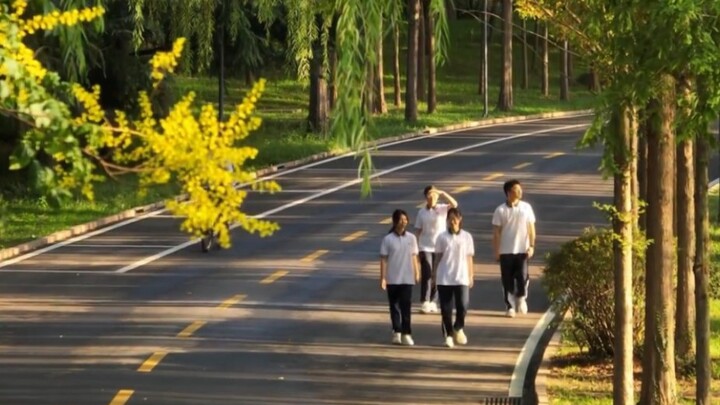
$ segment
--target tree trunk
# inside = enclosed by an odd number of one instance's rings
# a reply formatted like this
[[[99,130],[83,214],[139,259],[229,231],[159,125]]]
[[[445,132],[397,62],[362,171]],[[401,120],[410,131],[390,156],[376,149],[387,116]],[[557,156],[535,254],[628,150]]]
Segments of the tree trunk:
[[[420,14],[420,0],[408,0],[408,36],[407,69],[406,84],[405,117],[405,122],[414,123],[417,121],[417,89],[418,45],[418,22]]]
[[[616,140],[616,147],[613,152],[617,171],[614,177],[614,200],[617,213],[613,222],[615,234],[621,239],[614,241],[614,302],[615,314],[614,371],[613,387],[614,405],[633,405],[633,320],[632,283],[633,263],[632,248],[634,223],[632,197],[632,154],[634,139],[634,109],[629,106],[618,107],[613,117]]]
[[[398,24],[393,27],[393,35],[394,39],[393,44],[393,61],[394,59],[393,68],[394,98],[395,106],[399,108],[401,105],[401,91],[400,64],[400,34]]]
[[[449,23],[450,22],[451,23],[456,20],[457,20],[457,12],[455,6],[454,0],[445,0],[445,7]]]
[[[498,109],[501,111],[510,111],[513,107],[513,95],[512,58],[513,10],[512,0],[503,0],[503,8],[502,12],[503,18],[503,73],[501,77],[500,92],[498,102]]]
[[[643,361],[643,378],[640,404],[673,405],[677,403],[675,370],[673,288],[673,280],[675,259],[673,229],[674,172],[675,152],[674,132],[675,104],[675,82],[672,76],[664,75],[660,78],[658,98],[652,102],[648,138],[648,199],[650,203],[647,210],[647,235],[653,242],[648,249],[646,273],[646,302],[645,341]]]
[[[568,83],[571,85],[575,83],[574,76],[573,67],[574,69],[573,56],[572,51],[570,46],[568,42],[566,47],[567,57],[567,71]]]
[[[528,52],[527,29],[527,23],[525,19],[523,19],[522,26],[523,31],[522,36],[523,44],[522,61],[523,71],[523,75],[521,87],[523,90],[527,90],[529,87],[529,67]]]
[[[540,22],[538,18],[534,22],[534,31],[533,40],[534,38],[533,52],[531,52],[530,57],[531,62],[530,64],[534,75],[537,77],[540,71],[540,65],[539,63],[540,59],[538,56],[540,49]]]
[[[383,37],[381,36],[378,41],[377,48],[377,64],[375,68],[373,86],[373,102],[374,100],[372,112],[375,113],[383,114],[387,113],[387,106],[384,94],[384,73],[383,66],[384,62],[383,55]],[[381,30],[382,28],[382,22],[381,24]]]
[[[426,37],[427,34],[423,16],[423,11],[424,9],[423,0],[420,0],[420,17],[418,21],[419,28],[418,31],[418,49],[417,72],[417,96],[419,101],[426,101],[425,84],[426,76],[425,78],[426,55],[425,49]]]
[[[565,101],[569,101],[570,97],[569,90],[568,67],[568,54],[569,56],[568,47],[568,41],[564,39],[563,44],[563,48],[561,54],[561,62],[560,85],[560,100]]]
[[[710,351],[709,282],[709,245],[710,241],[709,230],[709,211],[707,198],[708,188],[708,163],[709,159],[708,152],[710,147],[704,133],[698,136],[696,140],[695,205],[696,253],[694,267],[695,282],[696,326],[696,405],[710,405],[711,370]]]
[[[588,90],[592,92],[599,92],[600,90],[600,81],[599,76],[597,72],[593,67],[590,71],[590,77],[588,85]]]
[[[334,41],[328,45],[330,69],[329,72],[330,76],[328,86],[328,101],[329,109],[332,110],[334,109],[337,98],[337,88],[336,84],[337,70],[337,61],[338,63],[336,45]]]
[[[323,134],[327,134],[329,127],[328,95],[326,79],[324,73],[323,65],[322,46],[320,41],[317,39],[313,45],[313,54],[310,63],[310,84],[308,126],[308,131],[313,132],[318,132]]]
[[[694,169],[694,144],[692,140],[690,131],[685,131],[684,139],[677,147],[677,180],[676,184],[677,196],[677,255],[678,259],[677,280],[676,316],[675,337],[676,353],[679,364],[683,369],[687,366],[692,364],[695,354],[695,336],[694,329],[695,307],[693,266],[695,259],[695,242]],[[692,97],[692,83],[685,77],[680,83],[681,97],[687,100]],[[692,111],[687,107],[682,113],[688,118]]]
[[[541,94],[545,97],[549,97],[549,62],[548,39],[548,27],[546,22],[543,25],[542,52],[542,64],[541,87]]]
[[[430,0],[425,0],[424,11],[424,15],[426,31],[426,45],[428,84],[427,101],[427,109],[428,113],[434,113],[437,106],[436,83],[436,67],[434,62],[435,50],[435,39],[433,34],[434,30],[434,19],[432,14],[430,11]]]
[[[638,185],[638,194],[639,204],[647,204],[648,162],[647,127],[647,120],[640,122],[638,133],[637,169]],[[643,231],[646,231],[647,227],[646,213],[647,206],[641,212],[637,219],[638,223],[638,228]]]

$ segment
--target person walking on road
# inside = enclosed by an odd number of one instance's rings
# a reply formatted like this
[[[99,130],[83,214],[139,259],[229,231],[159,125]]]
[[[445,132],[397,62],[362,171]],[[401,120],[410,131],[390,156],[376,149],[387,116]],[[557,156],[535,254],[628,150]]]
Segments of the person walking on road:
[[[522,188],[518,180],[510,180],[505,182],[503,187],[506,197],[506,201],[497,207],[492,217],[493,233],[493,246],[495,259],[500,262],[501,277],[507,316],[513,318],[517,312],[523,314],[527,313],[527,297],[529,284],[528,261],[534,256],[536,235],[535,228],[535,215],[530,204],[521,200],[522,196]]]
[[[393,333],[392,338],[392,343],[410,346],[414,345],[411,328],[411,313],[412,291],[414,284],[419,280],[418,247],[416,236],[405,230],[410,220],[405,211],[398,209],[392,213],[393,228],[382,240],[380,251],[380,285],[382,289],[387,291]]]
[[[430,185],[423,190],[426,201],[425,206],[419,209],[415,223],[416,230],[420,252],[419,254],[421,270],[421,287],[420,291],[421,313],[439,312],[435,303],[436,287],[432,282],[432,268],[435,258],[435,246],[437,238],[446,228],[446,219],[449,208],[457,208],[457,201],[447,193]],[[447,203],[437,203],[441,196]]]
[[[435,261],[433,267],[433,281],[437,285],[442,319],[442,329],[446,347],[452,348],[456,344],[463,345],[467,344],[467,337],[464,331],[465,318],[469,305],[469,290],[474,284],[474,266],[473,262],[474,250],[474,243],[471,234],[462,229],[462,214],[458,208],[450,208],[447,215],[447,230],[438,236],[435,248]],[[455,320],[453,323],[453,303],[455,310]]]

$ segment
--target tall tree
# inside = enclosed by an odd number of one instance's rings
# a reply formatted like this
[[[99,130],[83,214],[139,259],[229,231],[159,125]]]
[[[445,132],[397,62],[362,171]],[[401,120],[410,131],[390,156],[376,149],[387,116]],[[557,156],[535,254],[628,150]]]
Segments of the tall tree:
[[[500,78],[500,94],[498,98],[498,110],[503,111],[510,111],[513,107],[513,95],[512,88],[513,84],[512,73],[512,49],[513,27],[513,4],[512,0],[503,0],[502,4],[503,32],[503,54],[502,59],[503,65],[502,74]]]
[[[710,266],[708,246],[710,242],[709,227],[709,212],[707,200],[708,180],[709,143],[704,135],[697,137],[695,145],[696,162],[695,179],[695,209],[696,253],[694,266],[696,310],[696,405],[710,405],[710,389],[712,380],[711,371],[710,344],[709,287],[709,270]]]
[[[502,7],[503,29],[503,40],[502,44],[503,54],[503,67],[501,76],[499,97],[498,102],[498,109],[502,111],[510,111],[513,107],[513,60],[512,48],[513,34],[513,0],[502,0]]]
[[[643,358],[643,375],[640,403],[664,405],[675,405],[677,401],[675,369],[674,330],[673,280],[675,259],[673,223],[675,140],[674,126],[675,114],[675,80],[670,74],[663,74],[660,78],[657,98],[652,101],[650,108],[648,140],[648,181],[647,236],[654,241],[648,249],[646,269],[646,322]]]
[[[543,22],[542,26],[542,30],[541,55],[542,62],[541,77],[541,94],[545,97],[549,97],[549,59],[548,40],[549,42],[548,24]]]
[[[678,266],[677,270],[675,343],[678,362],[683,368],[693,363],[695,355],[695,287],[693,269],[695,257],[695,240],[694,171],[694,151],[693,132],[687,123],[692,113],[693,95],[693,87],[691,78],[683,76],[679,78],[679,89],[680,95],[683,99],[679,129],[679,143],[677,149],[677,199],[677,248]]]
[[[434,18],[431,10],[432,4],[430,0],[423,0],[423,4],[424,26],[427,33],[425,37],[426,63],[427,77],[427,109],[428,113],[433,113],[436,109],[437,101],[436,86],[435,51],[435,36],[431,34],[434,32]]]
[[[569,63],[569,59],[568,42],[566,38],[562,43],[561,57],[560,82],[560,100],[564,101],[568,101],[570,99],[569,80],[569,75],[568,71]]]
[[[527,20],[523,18],[522,23],[522,45],[523,43],[522,52],[522,68],[523,74],[521,83],[521,87],[524,91],[529,88],[529,68],[528,51]]]
[[[412,123],[417,122],[418,110],[418,60],[419,30],[420,6],[420,0],[408,0],[407,7],[407,13],[408,27],[407,32],[408,44],[407,48],[406,77],[405,121]]]

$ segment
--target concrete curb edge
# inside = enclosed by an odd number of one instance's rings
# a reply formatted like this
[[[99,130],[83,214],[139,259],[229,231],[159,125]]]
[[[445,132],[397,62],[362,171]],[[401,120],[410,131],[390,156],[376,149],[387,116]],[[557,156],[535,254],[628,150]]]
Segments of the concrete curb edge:
[[[12,258],[98,229],[125,220],[130,219],[149,212],[163,209],[166,203],[162,201],[129,209],[122,212],[68,228],[34,240],[0,250],[0,261]],[[494,118],[449,125],[437,128],[428,128],[392,137],[380,139],[370,143],[368,147],[376,147],[383,144],[428,135],[481,127],[489,125],[517,122],[536,119],[560,118],[587,115],[592,113],[592,110],[575,110],[577,111],[554,112],[526,115]],[[308,157],[267,167],[256,171],[257,178],[269,175],[281,171],[324,159],[345,154],[347,152],[323,152]]]

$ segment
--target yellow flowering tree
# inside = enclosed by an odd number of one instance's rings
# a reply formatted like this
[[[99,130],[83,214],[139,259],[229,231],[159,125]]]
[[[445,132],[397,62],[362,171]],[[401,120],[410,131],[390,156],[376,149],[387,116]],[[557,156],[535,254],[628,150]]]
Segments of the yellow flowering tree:
[[[217,121],[218,113],[211,104],[194,108],[194,93],[187,94],[162,118],[153,114],[149,93],[141,92],[138,96],[140,116],[132,118],[122,111],[105,112],[99,103],[100,87],[86,89],[78,84],[62,82],[56,73],[47,70],[35,59],[33,51],[22,42],[26,36],[42,30],[50,30],[59,25],[71,26],[101,17],[105,9],[97,7],[25,17],[27,1],[17,0],[10,5],[0,4],[0,114],[21,121],[27,129],[10,161],[11,169],[16,170],[30,166],[38,173],[39,184],[49,196],[57,200],[68,197],[79,191],[87,198],[93,199],[93,184],[104,179],[99,170],[113,176],[130,172],[139,174],[142,188],[175,180],[181,185],[187,199],[168,201],[167,206],[173,213],[186,218],[180,228],[196,237],[210,230],[217,232],[221,246],[229,246],[230,240],[226,223],[236,223],[249,232],[266,236],[279,228],[275,223],[250,217],[239,209],[248,193],[238,184],[251,183],[251,189],[272,192],[278,190],[278,185],[271,181],[255,181],[254,173],[244,170],[246,160],[255,158],[258,150],[238,144],[260,125],[260,118],[253,116],[255,106],[264,89],[264,80],[259,81],[225,121]],[[184,39],[179,37],[170,52],[159,52],[151,60],[153,88],[157,86],[166,75],[173,72],[183,49]]]

